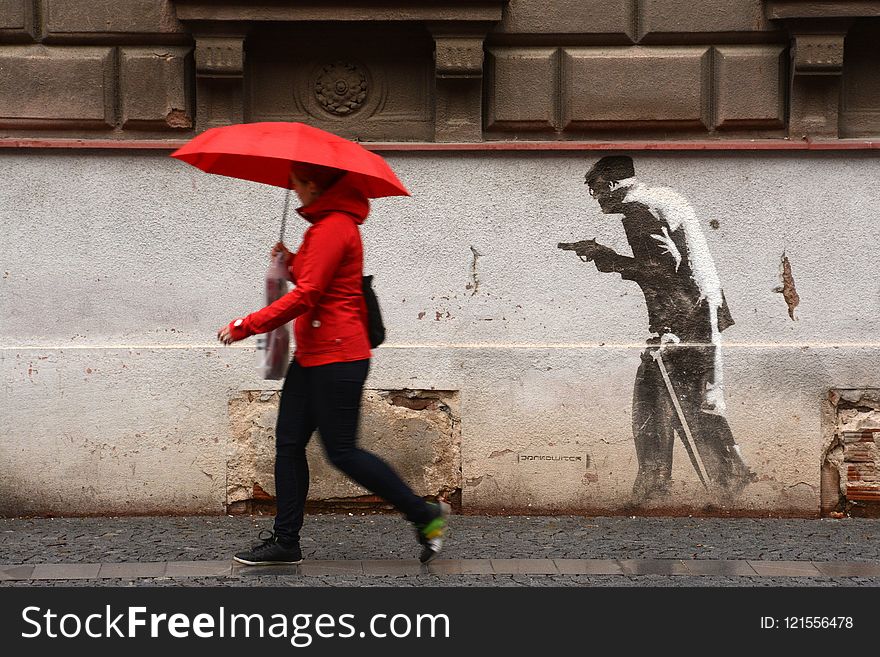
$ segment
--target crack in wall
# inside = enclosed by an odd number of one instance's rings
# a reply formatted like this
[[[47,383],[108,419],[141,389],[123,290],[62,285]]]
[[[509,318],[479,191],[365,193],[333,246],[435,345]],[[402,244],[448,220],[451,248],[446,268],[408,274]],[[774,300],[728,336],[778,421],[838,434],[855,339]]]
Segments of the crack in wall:
[[[471,296],[476,295],[479,289],[479,283],[480,285],[477,269],[477,259],[482,256],[473,246],[469,246],[470,249],[473,255],[471,266],[471,282],[466,287],[466,289],[471,289]]]

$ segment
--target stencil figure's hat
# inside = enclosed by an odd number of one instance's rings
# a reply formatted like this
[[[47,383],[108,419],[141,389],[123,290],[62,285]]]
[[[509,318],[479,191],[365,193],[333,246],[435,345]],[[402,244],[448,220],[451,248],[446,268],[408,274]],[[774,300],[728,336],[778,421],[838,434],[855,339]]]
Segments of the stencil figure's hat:
[[[597,161],[593,166],[586,174],[585,179],[585,183],[590,185],[600,178],[607,181],[618,181],[635,176],[633,160],[628,156],[606,156]]]

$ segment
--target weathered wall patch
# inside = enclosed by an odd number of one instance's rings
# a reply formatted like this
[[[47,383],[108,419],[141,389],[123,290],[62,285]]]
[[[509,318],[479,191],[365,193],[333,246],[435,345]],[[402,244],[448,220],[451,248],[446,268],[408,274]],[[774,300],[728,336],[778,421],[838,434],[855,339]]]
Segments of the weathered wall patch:
[[[360,441],[361,446],[387,461],[418,494],[451,496],[461,489],[460,424],[457,393],[448,391],[382,390],[365,390],[363,402]],[[266,502],[274,499],[275,427],[280,392],[274,391],[245,391],[232,396],[229,402],[230,437],[227,465],[227,509],[231,512],[247,511],[250,501]],[[349,501],[371,495],[334,468],[326,458],[319,437],[316,432],[307,449],[310,472],[309,501],[328,503]]]

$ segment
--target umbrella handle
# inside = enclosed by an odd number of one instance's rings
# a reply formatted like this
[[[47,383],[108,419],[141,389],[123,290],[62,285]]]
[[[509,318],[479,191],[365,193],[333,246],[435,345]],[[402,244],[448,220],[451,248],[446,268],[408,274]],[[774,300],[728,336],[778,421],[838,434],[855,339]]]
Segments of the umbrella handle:
[[[279,242],[283,242],[289,208],[291,191],[292,190],[288,189],[285,197],[282,220],[281,225],[280,231]]]

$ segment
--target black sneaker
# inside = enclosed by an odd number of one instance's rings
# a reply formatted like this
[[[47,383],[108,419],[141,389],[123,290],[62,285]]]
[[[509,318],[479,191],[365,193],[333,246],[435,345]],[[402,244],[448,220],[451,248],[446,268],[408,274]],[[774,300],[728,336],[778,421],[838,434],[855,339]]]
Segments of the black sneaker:
[[[421,563],[427,563],[436,557],[442,548],[444,538],[448,525],[448,517],[451,511],[450,505],[442,501],[437,502],[428,502],[428,505],[436,510],[437,514],[434,519],[423,525],[416,525],[416,531],[419,542],[423,547],[419,559]]]
[[[302,553],[298,543],[286,547],[277,540],[274,532],[264,530],[260,532],[259,537],[262,543],[247,551],[241,552],[234,555],[234,560],[246,565],[295,564],[302,562]]]

